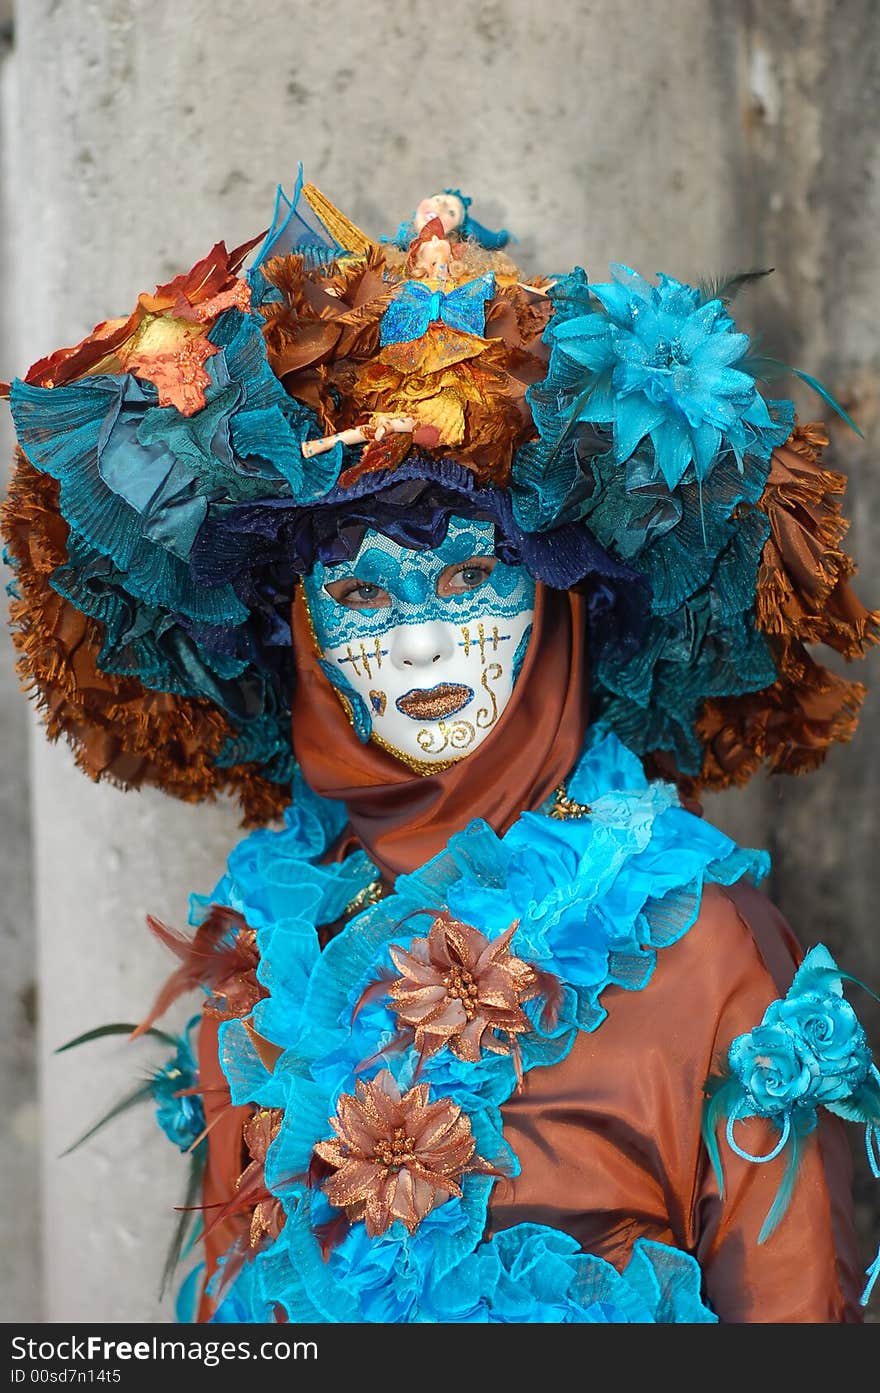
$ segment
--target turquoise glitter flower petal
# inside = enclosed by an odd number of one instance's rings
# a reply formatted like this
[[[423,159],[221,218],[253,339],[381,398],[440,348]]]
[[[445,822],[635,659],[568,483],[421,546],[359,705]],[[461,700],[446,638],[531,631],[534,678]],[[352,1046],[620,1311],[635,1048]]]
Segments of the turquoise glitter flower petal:
[[[780,438],[765,410],[752,413],[759,396],[755,379],[745,368],[749,347],[748,336],[737,331],[720,300],[704,301],[699,290],[663,276],[654,287],[627,267],[614,266],[614,283],[592,285],[592,295],[606,312],[569,318],[548,328],[548,337],[560,352],[593,376],[581,384],[581,396],[573,419],[611,427],[615,462],[625,463],[644,440],[651,440],[657,472],[675,489],[690,469],[699,482],[709,478],[725,446],[741,454],[745,437],[744,422],[749,421],[749,447],[765,461]]]

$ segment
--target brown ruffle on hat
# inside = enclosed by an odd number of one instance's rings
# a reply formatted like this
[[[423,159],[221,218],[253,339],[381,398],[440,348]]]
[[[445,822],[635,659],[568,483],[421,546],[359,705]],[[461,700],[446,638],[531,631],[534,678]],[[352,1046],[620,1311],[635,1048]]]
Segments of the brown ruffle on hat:
[[[581,721],[603,719],[647,764],[691,793],[742,783],[761,766],[789,774],[816,768],[831,743],[853,735],[865,689],[820,665],[810,648],[822,643],[853,659],[878,640],[880,616],[859,603],[850,586],[855,566],[843,550],[842,477],[821,465],[822,426],[791,429],[791,405],[764,401],[750,375],[746,335],[733,335],[724,288],[705,292],[664,279],[658,288],[617,267],[614,286],[592,286],[581,272],[526,282],[505,253],[467,240],[456,245],[454,281],[420,284],[432,305],[426,329],[412,337],[383,334],[385,316],[408,286],[406,256],[366,236],[311,185],[304,186],[245,274],[241,268],[258,238],[229,254],[221,242],[189,272],[139,298],[132,315],[101,324],[79,344],[44,357],[10,391],[21,448],[0,521],[15,574],[10,616],[22,682],[40,704],[50,738],[67,737],[84,772],[129,788],[151,784],[190,802],[229,792],[241,803],[247,824],[272,821],[287,803],[294,762],[290,720],[296,678],[289,619],[298,573],[291,556],[292,531],[321,509],[345,532],[347,499],[362,524],[373,500],[399,480],[418,514],[424,495],[412,480],[424,461],[468,480],[455,499],[482,517],[507,513],[518,555],[527,567],[575,528],[654,591],[640,654],[599,651],[603,580],[590,590],[590,681]],[[627,297],[690,324],[738,357],[722,373],[708,366],[693,399],[710,398],[721,376],[719,419],[742,410],[736,441],[720,432],[714,458],[691,462],[676,483],[666,476],[650,411],[635,446],[614,417],[641,389],[591,365],[595,335],[623,343],[613,315]],[[436,308],[470,282],[488,286],[473,324],[450,326]],[[301,446],[353,429],[365,431],[363,449],[337,443],[306,460]],[[414,429],[376,435],[372,417],[412,418]],[[532,571],[552,587],[581,589],[565,561],[556,580]],[[663,372],[664,339],[643,371]],[[609,599],[604,628],[618,621]],[[220,538],[207,560],[203,540]]]
[[[843,678],[815,660],[806,645],[825,644],[848,659],[863,658],[868,647],[877,642],[880,612],[866,609],[849,583],[857,568],[841,544],[849,524],[842,514],[843,476],[822,467],[822,451],[829,441],[823,422],[814,422],[796,427],[786,444],[773,451],[769,476],[759,506],[768,517],[771,530],[762,554],[756,590],[756,623],[772,648],[781,676],[771,687],[757,693],[706,701],[697,727],[705,743],[704,765],[692,788],[717,789],[744,783],[765,762],[771,772],[802,774],[819,766],[832,742],[850,740],[855,731],[866,690],[864,684]]]

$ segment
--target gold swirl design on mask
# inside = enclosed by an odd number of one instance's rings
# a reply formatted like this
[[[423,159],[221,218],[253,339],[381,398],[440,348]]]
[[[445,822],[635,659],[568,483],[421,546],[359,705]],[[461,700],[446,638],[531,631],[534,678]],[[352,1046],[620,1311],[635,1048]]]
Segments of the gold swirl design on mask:
[[[467,749],[475,737],[474,727],[468,722],[463,720],[454,722],[451,730],[450,745],[454,749]]]
[[[436,723],[436,730],[425,728],[419,730],[416,738],[420,748],[426,753],[439,754],[447,749],[460,750],[467,749],[474,741],[476,732],[473,725],[469,722],[462,720],[449,723],[441,720]],[[443,743],[437,743],[438,739]]]
[[[486,730],[492,728],[498,717],[498,707],[495,694],[490,684],[499,680],[504,672],[500,663],[494,662],[484,668],[481,678],[481,684],[489,696],[491,703],[491,714],[487,707],[479,707],[475,717],[477,726],[481,729]]]
[[[458,756],[449,759],[429,761],[416,759],[384,739],[374,728],[370,738],[371,742],[418,774],[424,776],[431,776],[451,768],[458,760]]]

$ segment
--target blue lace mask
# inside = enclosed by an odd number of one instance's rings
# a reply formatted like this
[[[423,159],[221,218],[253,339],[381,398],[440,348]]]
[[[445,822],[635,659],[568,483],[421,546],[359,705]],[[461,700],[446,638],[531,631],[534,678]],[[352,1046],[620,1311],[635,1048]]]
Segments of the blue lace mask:
[[[430,771],[470,754],[493,729],[507,704],[530,637],[536,584],[523,566],[509,566],[494,557],[494,524],[453,517],[443,544],[428,552],[407,548],[375,531],[367,532],[355,559],[328,568],[319,562],[303,584],[325,673],[343,697],[361,739],[375,739],[413,767]]]

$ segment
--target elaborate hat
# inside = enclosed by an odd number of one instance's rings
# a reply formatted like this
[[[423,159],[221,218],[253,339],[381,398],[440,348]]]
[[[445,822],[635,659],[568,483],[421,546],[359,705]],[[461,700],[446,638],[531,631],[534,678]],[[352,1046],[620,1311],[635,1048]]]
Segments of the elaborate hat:
[[[879,616],[860,605],[849,585],[855,567],[843,549],[842,477],[823,466],[824,428],[796,425],[792,403],[767,398],[759,386],[772,370],[733,323],[728,306],[743,277],[719,286],[690,286],[661,275],[655,285],[619,265],[608,282],[592,284],[580,268],[554,279],[524,279],[485,237],[467,244],[443,282],[411,279],[402,252],[361,232],[300,175],[292,200],[279,193],[272,227],[245,271],[259,238],[230,253],[221,242],[188,273],[140,298],[129,317],[102,323],[79,344],[38,361],[9,391],[20,451],[1,519],[13,581],[11,614],[21,676],[40,704],[51,738],[65,734],[85,772],[131,788],[150,783],[191,802],[231,789],[251,823],[268,821],[285,806],[293,771],[290,719],[294,674],[289,604],[298,578],[314,564],[352,557],[369,525],[411,545],[436,545],[453,514],[492,520],[498,555],[523,563],[545,586],[583,591],[590,625],[592,711],[647,763],[692,791],[743,782],[763,764],[776,773],[816,767],[831,742],[851,737],[865,689],[821,666],[810,649],[821,642],[852,659],[877,640]]]

